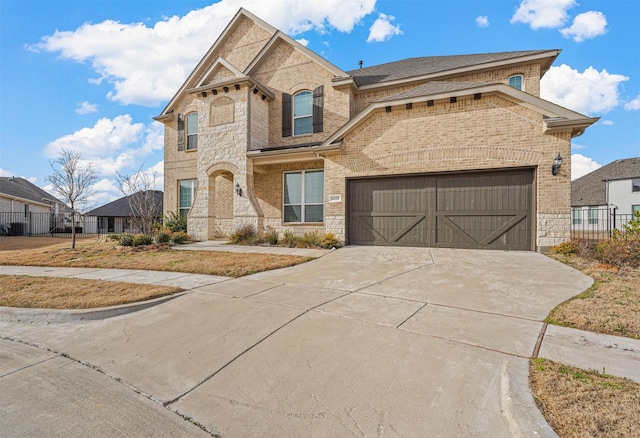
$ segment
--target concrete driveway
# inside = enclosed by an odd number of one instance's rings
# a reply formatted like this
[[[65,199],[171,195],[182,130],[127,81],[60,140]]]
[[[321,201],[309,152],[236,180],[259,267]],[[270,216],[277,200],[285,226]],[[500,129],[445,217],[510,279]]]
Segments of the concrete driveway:
[[[96,368],[223,437],[276,436],[334,437],[453,436],[555,436],[539,413],[528,389],[528,362],[543,325],[541,321],[554,306],[589,287],[593,279],[537,253],[411,248],[346,247],[306,264],[194,288],[188,294],[146,310],[100,321],[44,325],[0,322],[2,337],[51,349]],[[0,393],[6,394],[19,384],[7,376],[0,378]],[[2,422],[7,426],[15,419],[2,408]],[[7,396],[0,396],[0,404],[8,403]]]

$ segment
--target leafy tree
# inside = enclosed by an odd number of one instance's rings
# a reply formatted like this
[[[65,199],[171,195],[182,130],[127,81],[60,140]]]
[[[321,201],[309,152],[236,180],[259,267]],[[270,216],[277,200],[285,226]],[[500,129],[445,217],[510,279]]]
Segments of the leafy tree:
[[[62,149],[59,158],[50,163],[53,173],[45,179],[52,185],[53,189],[61,198],[67,202],[71,210],[71,217],[72,221],[71,228],[72,239],[71,248],[75,250],[76,238],[76,216],[78,213],[77,209],[88,201],[89,197],[94,194],[92,187],[97,182],[97,175],[92,163],[84,163],[79,153],[66,149]]]

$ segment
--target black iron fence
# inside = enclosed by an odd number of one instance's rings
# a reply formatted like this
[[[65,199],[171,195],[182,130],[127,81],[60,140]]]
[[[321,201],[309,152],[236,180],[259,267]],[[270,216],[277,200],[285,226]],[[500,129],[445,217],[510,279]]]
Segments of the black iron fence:
[[[10,212],[0,212],[0,234],[10,236],[70,237],[72,232],[72,223],[71,214],[65,214]],[[81,237],[98,237],[103,234],[107,234],[98,225],[98,218],[94,216],[86,216],[76,215],[75,228],[76,233]]]
[[[609,239],[615,229],[622,230],[623,225],[626,225],[634,216],[630,214],[618,214],[616,208],[604,207],[573,207],[571,218],[571,235],[572,239],[579,239],[595,241]]]

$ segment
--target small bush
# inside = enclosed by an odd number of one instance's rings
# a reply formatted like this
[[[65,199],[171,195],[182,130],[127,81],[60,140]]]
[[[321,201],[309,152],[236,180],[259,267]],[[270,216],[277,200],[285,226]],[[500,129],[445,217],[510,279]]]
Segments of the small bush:
[[[555,254],[561,254],[565,255],[576,254],[580,251],[578,244],[574,241],[567,241],[555,246],[550,249],[550,253]]]
[[[595,248],[596,257],[603,262],[606,263],[618,266],[622,266],[627,265],[633,267],[640,267],[640,238],[638,239],[622,239],[614,240],[614,239],[602,241],[597,244]]]
[[[320,244],[321,244],[322,248],[329,249],[334,248],[338,248],[342,246],[342,242],[341,241],[337,239],[333,233],[326,233],[321,240]]]
[[[283,238],[279,241],[282,246],[293,248],[297,246],[299,238],[296,237],[293,231],[289,230],[285,230],[283,234]]]
[[[121,236],[119,235],[121,234],[111,234],[107,235],[107,237],[108,240],[119,241]]]
[[[176,232],[172,233],[170,238],[170,242],[174,244],[182,244],[190,240],[190,238],[186,232],[180,231],[181,232]]]
[[[141,234],[134,236],[132,243],[132,246],[144,246],[152,244],[153,242],[152,238],[148,236]]]
[[[165,227],[169,229],[172,233],[179,232],[187,232],[187,218],[181,214],[173,212],[169,212],[169,213],[163,216],[163,222]]]
[[[154,241],[156,244],[160,244],[167,243],[170,241],[171,237],[171,232],[170,232],[163,230],[159,230],[154,237]]]
[[[256,235],[256,232],[253,225],[244,225],[235,231],[230,237],[230,243],[235,244],[247,243],[255,239]]]
[[[263,238],[264,242],[269,244],[272,245],[277,245],[278,243],[278,234],[276,230],[270,227],[268,227],[266,231],[264,233]]]
[[[320,234],[316,231],[312,231],[314,232],[310,232],[304,233],[304,234],[301,240],[304,245],[308,247],[320,247],[321,245],[321,239],[322,241]]]
[[[134,239],[134,235],[127,233],[123,233],[119,235],[119,241],[120,245],[125,246],[133,246]]]

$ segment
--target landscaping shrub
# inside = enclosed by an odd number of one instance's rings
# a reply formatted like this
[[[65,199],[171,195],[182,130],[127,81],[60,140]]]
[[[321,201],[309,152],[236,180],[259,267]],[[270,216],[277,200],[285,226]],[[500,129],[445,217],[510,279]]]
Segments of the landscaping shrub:
[[[294,232],[290,230],[285,230],[283,234],[283,238],[280,240],[280,244],[283,246],[292,248],[296,247],[299,239],[295,236]]]
[[[314,232],[310,232],[304,233],[304,234],[301,240],[304,246],[311,247],[321,247],[321,239],[322,241],[320,234],[316,231],[312,231]]]
[[[168,243],[170,241],[171,237],[171,232],[168,230],[160,229],[156,234],[154,238],[155,243],[158,244]]]
[[[171,234],[170,241],[171,243],[176,244],[181,244],[186,242],[190,240],[190,238],[187,233],[183,231],[178,231],[180,232],[175,232]]]
[[[264,242],[269,244],[272,245],[277,245],[278,243],[278,234],[276,230],[270,227],[267,227],[266,231],[264,233],[263,238]]]
[[[153,243],[153,239],[151,237],[141,234],[137,234],[139,235],[135,235],[132,242],[132,246],[144,246],[149,245]]]
[[[611,239],[599,242],[595,248],[596,257],[603,262],[619,266],[628,265],[634,267],[640,267],[640,212],[634,212],[634,218],[627,224],[622,226],[622,230],[614,230]]]
[[[549,249],[551,254],[562,254],[564,255],[577,254],[580,250],[578,243],[572,240],[573,241],[567,241],[553,247]]]
[[[107,239],[115,241],[119,241],[121,236],[119,235],[121,234],[109,234],[108,236],[107,234]]]
[[[169,212],[169,213],[163,216],[163,222],[165,227],[169,229],[172,233],[179,232],[187,232],[187,218],[177,213],[173,212]]]
[[[230,237],[230,243],[235,244],[247,243],[255,239],[256,235],[255,228],[251,225],[244,225],[236,230]]]
[[[326,233],[321,240],[320,244],[321,244],[322,248],[328,249],[335,248],[339,248],[342,246],[342,242],[338,239],[336,237],[333,233]]]
[[[119,241],[120,245],[125,246],[133,246],[134,239],[134,235],[127,233],[123,233],[119,235]]]

